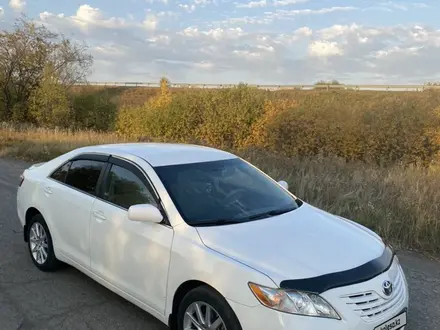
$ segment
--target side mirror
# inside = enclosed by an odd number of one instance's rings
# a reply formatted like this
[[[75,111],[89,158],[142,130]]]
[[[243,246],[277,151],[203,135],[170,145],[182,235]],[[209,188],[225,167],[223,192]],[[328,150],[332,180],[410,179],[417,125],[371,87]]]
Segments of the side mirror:
[[[285,181],[278,181],[278,184],[284,188],[284,189],[288,190],[289,186],[287,182]]]
[[[150,204],[140,204],[138,205],[134,205],[129,208],[128,212],[128,216],[129,220],[133,221],[142,222],[147,222],[160,223],[163,219],[163,217],[161,213],[158,208]]]

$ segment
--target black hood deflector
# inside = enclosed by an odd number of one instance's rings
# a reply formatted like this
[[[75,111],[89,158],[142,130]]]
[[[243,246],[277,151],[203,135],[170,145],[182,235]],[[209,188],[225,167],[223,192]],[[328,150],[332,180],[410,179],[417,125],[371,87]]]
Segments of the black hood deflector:
[[[304,279],[285,280],[280,283],[280,288],[288,290],[296,290],[315,293],[319,294],[328,290],[336,288],[355,284],[367,281],[387,271],[391,267],[395,253],[387,246],[386,246],[382,255],[381,256],[353,269],[327,274],[316,277]]]

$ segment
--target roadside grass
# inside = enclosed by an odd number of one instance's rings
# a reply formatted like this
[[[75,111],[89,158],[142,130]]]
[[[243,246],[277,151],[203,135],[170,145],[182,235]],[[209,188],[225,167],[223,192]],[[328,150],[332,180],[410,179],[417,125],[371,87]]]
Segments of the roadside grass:
[[[285,179],[289,184],[289,190],[298,197],[313,205],[332,213],[358,222],[375,231],[394,246],[400,249],[410,249],[436,255],[440,252],[440,182],[440,171],[436,168],[423,169],[416,167],[407,167],[393,166],[384,168],[359,162],[347,162],[337,157],[287,158],[274,155],[261,150],[249,150],[241,154],[243,158],[248,159],[276,180]]]
[[[276,180],[284,179],[288,182],[292,193],[309,203],[330,212],[356,221],[374,230],[399,249],[410,249],[437,255],[440,251],[440,170],[436,168],[426,168],[393,166],[384,168],[359,162],[348,162],[336,157],[327,157],[289,158],[278,156],[263,149],[249,148],[237,153],[245,159],[258,166]],[[14,157],[31,162],[46,161],[71,150],[82,146],[130,141],[114,134],[98,133],[91,131],[74,131],[34,128],[26,126],[19,127],[3,124],[0,128],[0,157]]]
[[[37,128],[27,125],[20,125],[0,124],[0,156],[16,158],[27,161],[46,161],[79,147],[101,144],[124,142],[126,140],[118,136],[114,133],[99,133],[92,131],[79,131],[55,129]]]

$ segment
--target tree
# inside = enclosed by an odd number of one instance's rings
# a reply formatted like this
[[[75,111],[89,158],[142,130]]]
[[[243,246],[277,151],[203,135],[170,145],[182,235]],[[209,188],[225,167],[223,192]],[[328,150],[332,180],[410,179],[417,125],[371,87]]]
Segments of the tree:
[[[53,75],[53,70],[49,66],[45,70],[45,74],[40,84],[37,88],[33,89],[30,95],[28,107],[30,116],[31,116],[34,122],[41,126],[54,127],[66,127],[69,125],[70,109],[69,101],[65,87],[61,84],[58,83],[59,78]]]
[[[0,97],[3,104],[3,119],[12,120],[14,105],[19,104],[22,111],[23,120],[29,120],[28,104],[32,93],[49,77],[53,77],[63,88],[68,88],[76,83],[84,81],[90,72],[93,61],[92,56],[88,54],[86,45],[73,42],[62,35],[49,31],[45,26],[37,24],[25,16],[21,16],[16,22],[12,31],[4,30],[0,31]]]
[[[338,85],[342,84],[338,81],[334,79],[334,80],[331,81],[327,81],[321,80],[315,83],[315,85]]]

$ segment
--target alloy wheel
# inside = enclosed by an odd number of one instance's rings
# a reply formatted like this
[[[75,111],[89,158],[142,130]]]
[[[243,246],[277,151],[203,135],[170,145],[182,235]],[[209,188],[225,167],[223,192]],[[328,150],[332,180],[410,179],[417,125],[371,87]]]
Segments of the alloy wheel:
[[[38,222],[32,224],[29,237],[31,252],[34,259],[40,265],[45,263],[48,257],[48,241],[47,234],[43,226]]]
[[[223,320],[218,313],[213,307],[208,304],[204,302],[199,301],[193,303],[189,305],[185,313],[183,323],[183,330],[227,330],[226,326]]]

